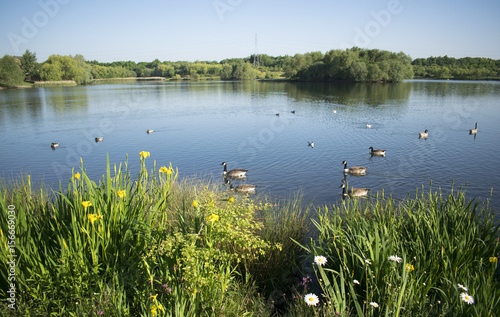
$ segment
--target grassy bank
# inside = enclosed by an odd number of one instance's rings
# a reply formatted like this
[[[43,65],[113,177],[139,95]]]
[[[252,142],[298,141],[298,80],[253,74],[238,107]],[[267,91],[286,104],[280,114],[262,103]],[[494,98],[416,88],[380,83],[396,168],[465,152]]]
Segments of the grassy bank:
[[[250,199],[209,183],[177,179],[177,171],[170,166],[146,168],[149,152],[140,152],[141,170],[136,178],[131,177],[126,164],[109,166],[98,183],[87,178],[84,166],[74,173],[67,186],[52,193],[40,188],[32,188],[31,179],[27,176],[16,184],[2,185],[0,198],[1,214],[0,296],[11,300],[2,302],[2,311],[8,315],[41,316],[334,316],[377,316],[381,315],[402,316],[494,316],[500,314],[500,290],[497,271],[499,229],[488,210],[475,203],[466,201],[461,191],[444,197],[438,193],[419,194],[400,203],[380,197],[369,203],[348,200],[336,207],[315,210],[303,204],[299,196],[280,202]]]

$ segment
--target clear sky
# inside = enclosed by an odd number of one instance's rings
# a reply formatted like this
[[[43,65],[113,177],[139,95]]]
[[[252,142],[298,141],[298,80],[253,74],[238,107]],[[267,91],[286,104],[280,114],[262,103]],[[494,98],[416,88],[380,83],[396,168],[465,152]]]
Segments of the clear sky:
[[[276,56],[317,51],[326,52],[332,49],[342,49],[354,46],[404,52],[414,58],[447,55],[451,57],[485,57],[500,59],[500,0],[463,1],[417,0],[313,0],[309,1],[287,0],[143,0],[100,1],[92,0],[11,0],[0,2],[0,55],[22,55],[26,49],[37,54],[38,62],[44,62],[51,54],[70,55],[81,54],[88,60],[96,60],[101,62],[122,61],[152,61],[157,58],[161,61],[219,61],[223,59],[248,57],[256,51],[255,38],[257,33],[258,53]]]

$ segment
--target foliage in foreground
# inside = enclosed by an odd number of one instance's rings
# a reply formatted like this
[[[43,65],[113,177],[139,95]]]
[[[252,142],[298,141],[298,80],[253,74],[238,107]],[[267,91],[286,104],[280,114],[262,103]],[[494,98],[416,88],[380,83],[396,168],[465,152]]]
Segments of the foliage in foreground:
[[[141,152],[141,169],[136,179],[132,180],[126,163],[112,168],[108,163],[106,173],[98,184],[88,178],[83,167],[72,176],[67,188],[48,195],[43,189],[33,190],[29,176],[19,184],[1,186],[0,242],[3,246],[0,256],[0,296],[6,299],[8,288],[9,234],[7,210],[15,209],[16,245],[16,312],[5,301],[0,305],[4,314],[30,316],[335,316],[494,316],[500,314],[500,291],[497,266],[499,228],[488,208],[465,200],[463,191],[444,197],[439,193],[422,194],[399,203],[378,196],[369,202],[348,200],[336,208],[319,210],[315,219],[297,196],[279,205],[264,200],[259,202],[224,191],[209,183],[197,184],[177,180],[177,172],[172,167],[146,168],[147,152]],[[311,218],[316,232],[309,243],[305,244]]]
[[[272,271],[274,265],[286,270],[292,266],[277,259],[282,246],[279,236],[269,241],[263,237],[271,235],[263,229],[263,221],[269,221],[271,230],[278,229],[282,220],[274,218],[271,204],[257,204],[246,198],[216,191],[203,186],[179,188],[176,171],[171,167],[146,169],[147,152],[141,152],[141,169],[136,181],[132,181],[126,164],[107,168],[106,174],[98,184],[87,178],[84,168],[74,174],[66,190],[60,189],[52,199],[42,191],[32,192],[30,177],[17,186],[2,189],[1,206],[1,244],[8,246],[7,210],[14,205],[16,213],[16,310],[17,314],[28,316],[82,316],[97,315],[120,316],[213,316],[270,315],[271,311],[264,296],[257,293],[258,284],[252,280],[253,272]],[[9,250],[2,247],[0,290],[2,298],[7,297]],[[292,230],[281,235],[285,245],[293,244],[286,234],[292,234],[297,239],[303,239],[301,228],[297,228],[298,235]],[[7,303],[2,303],[4,311],[14,313]]]
[[[499,226],[494,220],[494,216],[487,208],[482,208],[476,203],[466,201],[463,192],[451,193],[447,198],[438,193],[429,192],[395,205],[392,200],[377,199],[367,204],[350,201],[333,210],[326,209],[320,212],[314,223],[319,232],[319,239],[305,248],[314,256],[325,256],[326,264],[317,261],[314,266],[323,294],[321,306],[315,308],[320,315],[330,316],[335,314],[365,316],[498,316],[500,312],[500,285],[497,266],[499,250]]]

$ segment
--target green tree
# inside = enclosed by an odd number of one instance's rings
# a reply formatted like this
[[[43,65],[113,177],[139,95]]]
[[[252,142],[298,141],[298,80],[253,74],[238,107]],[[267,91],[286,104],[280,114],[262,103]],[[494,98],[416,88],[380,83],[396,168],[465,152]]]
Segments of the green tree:
[[[26,81],[37,80],[41,79],[40,78],[40,66],[37,62],[36,54],[34,51],[33,53],[28,50],[27,49],[23,55],[22,54],[21,61],[21,67],[24,72]]]
[[[0,60],[0,83],[10,87],[23,84],[25,76],[24,73],[16,59],[13,57],[8,55],[4,55]]]

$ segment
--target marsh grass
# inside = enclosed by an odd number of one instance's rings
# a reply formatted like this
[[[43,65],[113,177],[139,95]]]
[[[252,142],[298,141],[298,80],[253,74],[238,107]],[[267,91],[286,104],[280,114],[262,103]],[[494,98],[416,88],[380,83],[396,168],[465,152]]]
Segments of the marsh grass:
[[[323,293],[323,305],[314,309],[314,313],[327,316],[337,313],[342,315],[373,316],[386,315],[399,316],[495,316],[500,314],[500,287],[497,272],[497,257],[499,253],[499,227],[487,205],[482,207],[478,202],[467,201],[463,190],[445,195],[440,192],[423,191],[396,204],[393,200],[380,197],[368,204],[355,200],[349,200],[331,210],[327,208],[320,211],[314,224],[319,233],[318,239],[303,247],[312,255],[324,255],[329,260],[325,267],[313,265]],[[459,297],[463,291],[474,297],[474,304],[467,304]],[[460,288],[459,284],[467,287],[467,291]]]

